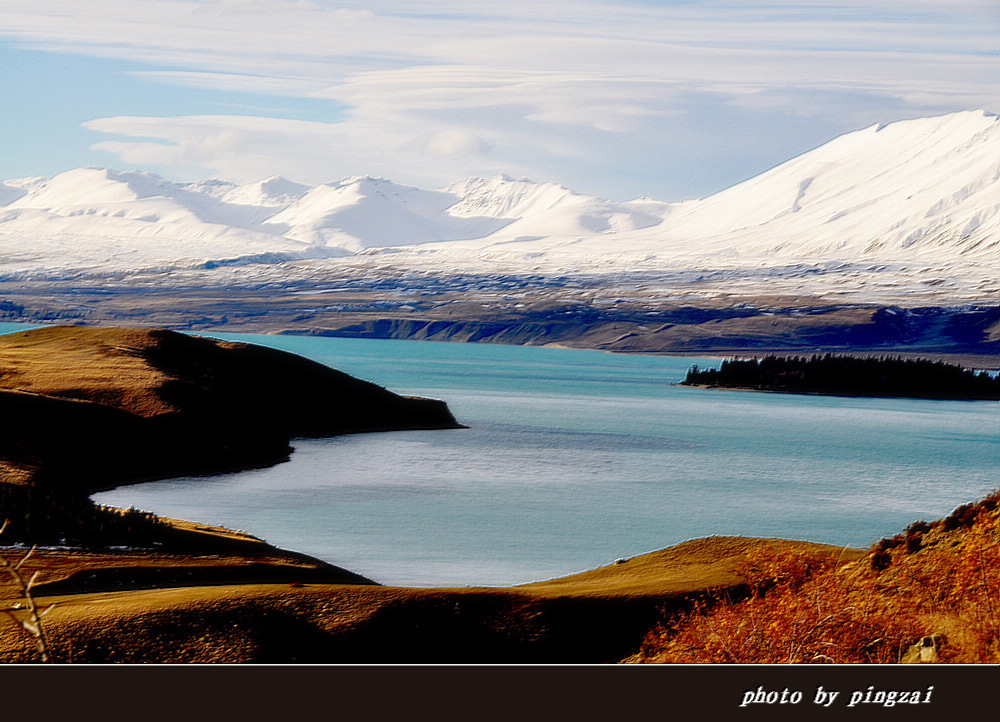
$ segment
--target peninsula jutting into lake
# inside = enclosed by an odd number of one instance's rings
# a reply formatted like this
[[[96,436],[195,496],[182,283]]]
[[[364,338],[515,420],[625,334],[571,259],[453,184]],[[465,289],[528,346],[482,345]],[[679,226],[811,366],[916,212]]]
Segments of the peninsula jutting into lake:
[[[983,371],[977,372],[958,365],[933,360],[880,357],[861,357],[828,354],[806,357],[790,357],[766,356],[760,359],[732,359],[723,361],[720,368],[701,369],[693,365],[681,383],[685,385],[795,393],[810,393],[890,398],[895,397],[964,400],[1000,400],[1000,377]]]

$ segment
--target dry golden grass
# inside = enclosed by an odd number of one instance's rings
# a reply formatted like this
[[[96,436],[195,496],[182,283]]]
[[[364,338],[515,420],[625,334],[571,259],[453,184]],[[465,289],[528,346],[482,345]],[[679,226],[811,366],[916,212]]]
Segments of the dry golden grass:
[[[808,558],[792,547],[776,555],[751,551],[744,560],[749,575],[759,579],[748,599],[703,607],[664,622],[649,634],[640,651],[629,662],[699,663],[892,663],[903,661],[911,647],[927,636],[938,635],[932,661],[970,663],[998,663],[1000,654],[1000,495],[994,494],[975,505],[960,507],[952,516],[931,524],[913,524],[906,532],[873,546],[861,560],[844,562]]]
[[[781,548],[794,549],[802,558],[819,561],[862,553],[803,542],[711,536],[568,577],[507,588],[410,588],[304,583],[307,561],[280,556],[280,552],[258,542],[259,550],[197,557],[150,552],[95,553],[44,551],[32,558],[30,572],[41,569],[40,604],[56,604],[46,621],[56,661],[207,662],[321,661],[352,662],[613,662],[634,651],[662,608],[685,607],[693,596],[735,593],[749,582],[742,560],[756,549],[767,558]],[[110,569],[129,569],[147,579],[149,569],[176,579],[175,570],[189,570],[201,576],[175,588],[88,591],[86,584],[72,593],[58,592],[58,581],[105,573]],[[10,625],[0,625],[0,661],[31,661],[37,657],[28,640]],[[236,583],[235,572],[253,561],[266,562],[270,571],[286,575],[284,584]],[[0,610],[20,603],[17,589],[0,587]],[[191,529],[228,543],[227,531]],[[217,569],[216,586],[207,586],[203,575]],[[236,535],[232,542],[251,544],[255,541]]]
[[[152,366],[142,355],[156,342],[146,331],[132,329],[75,327],[51,327],[0,336],[0,366],[3,370],[2,388],[64,398],[86,399],[131,412],[141,416],[151,416],[173,410],[156,392],[169,377]]]
[[[749,556],[768,558],[784,550],[792,550],[803,559],[818,563],[836,559],[850,560],[860,555],[862,551],[809,542],[738,537],[708,537],[689,541],[664,549],[627,559],[622,559],[614,564],[564,577],[523,585],[515,588],[544,596],[633,596],[663,594],[698,594],[716,590],[736,589],[748,583],[753,577],[753,572],[746,567],[745,560]]]

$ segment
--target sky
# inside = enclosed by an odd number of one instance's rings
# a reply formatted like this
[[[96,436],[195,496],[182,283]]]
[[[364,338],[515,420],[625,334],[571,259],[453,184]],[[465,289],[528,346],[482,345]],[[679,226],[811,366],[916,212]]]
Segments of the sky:
[[[700,197],[724,189],[849,131],[879,123],[977,108],[1000,113],[1000,0],[614,0],[395,1],[267,0],[4,0],[0,6],[0,179],[51,175],[83,165],[146,170],[177,181],[217,177],[243,183],[278,175],[310,185],[365,174],[428,188],[500,172],[615,200],[648,197],[669,201]]]

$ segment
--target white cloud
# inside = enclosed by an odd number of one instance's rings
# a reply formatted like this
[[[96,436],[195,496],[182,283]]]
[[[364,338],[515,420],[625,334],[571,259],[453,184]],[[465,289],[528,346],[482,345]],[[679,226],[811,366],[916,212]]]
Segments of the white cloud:
[[[403,131],[369,130],[364,126],[245,116],[190,116],[178,118],[115,117],[98,119],[86,124],[90,129],[128,139],[98,142],[94,148],[114,154],[126,164],[142,168],[159,167],[201,167],[213,175],[240,182],[249,182],[276,174],[309,183],[319,183],[363,173],[392,177],[403,182],[442,185],[462,176],[469,156],[487,152],[491,144],[489,140],[458,129],[436,134]],[[372,133],[391,140],[375,147],[366,138]],[[475,166],[476,172],[485,174],[496,171],[491,165]]]
[[[245,93],[278,96],[309,97],[322,91],[326,85],[320,81],[294,77],[275,75],[266,76],[237,73],[221,73],[190,71],[133,71],[133,75],[157,82],[200,89],[221,89]]]
[[[448,129],[434,134],[427,142],[427,150],[433,155],[440,158],[451,158],[482,154],[493,147],[495,143],[474,133],[458,129]]]
[[[788,128],[794,121],[809,126],[785,143],[787,156],[862,124],[970,107],[1000,108],[1000,14],[994,0],[842,0],[813,5],[783,0],[764,2],[713,0],[696,3],[524,2],[388,1],[364,3],[280,0],[91,0],[5,0],[0,9],[0,34],[46,49],[124,59],[156,66],[136,70],[151,80],[182,86],[326,100],[345,110],[331,124],[247,117],[195,116],[126,119],[113,110],[87,127],[119,138],[95,145],[128,163],[205,168],[228,178],[295,168],[303,181],[342,167],[346,174],[371,172],[423,182],[497,169],[578,184],[589,173],[591,192],[601,180],[616,188],[628,176],[642,193],[640,167],[652,179],[651,157],[666,158],[683,146],[683,134],[700,143],[695,124],[723,108],[728,136],[715,144],[749,163],[754,151],[740,146],[758,136],[761,121]]]

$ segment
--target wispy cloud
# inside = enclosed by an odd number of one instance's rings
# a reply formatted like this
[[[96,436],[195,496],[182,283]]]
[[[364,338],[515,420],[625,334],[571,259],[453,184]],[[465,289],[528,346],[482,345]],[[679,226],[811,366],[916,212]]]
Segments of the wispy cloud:
[[[6,0],[0,10],[0,33],[36,48],[129,60],[146,80],[178,86],[326,100],[338,110],[325,122],[222,116],[131,117],[111,113],[88,123],[88,128],[117,137],[96,144],[128,164],[195,167],[232,179],[278,172],[312,182],[367,171],[407,182],[445,182],[467,174],[501,170],[556,180],[606,195],[683,194],[683,183],[698,194],[798,153],[836,133],[878,121],[971,107],[1000,108],[1000,11],[994,0],[837,1],[813,5],[787,1],[625,2],[384,2],[132,0]],[[773,127],[776,137],[762,140],[761,125]]]

